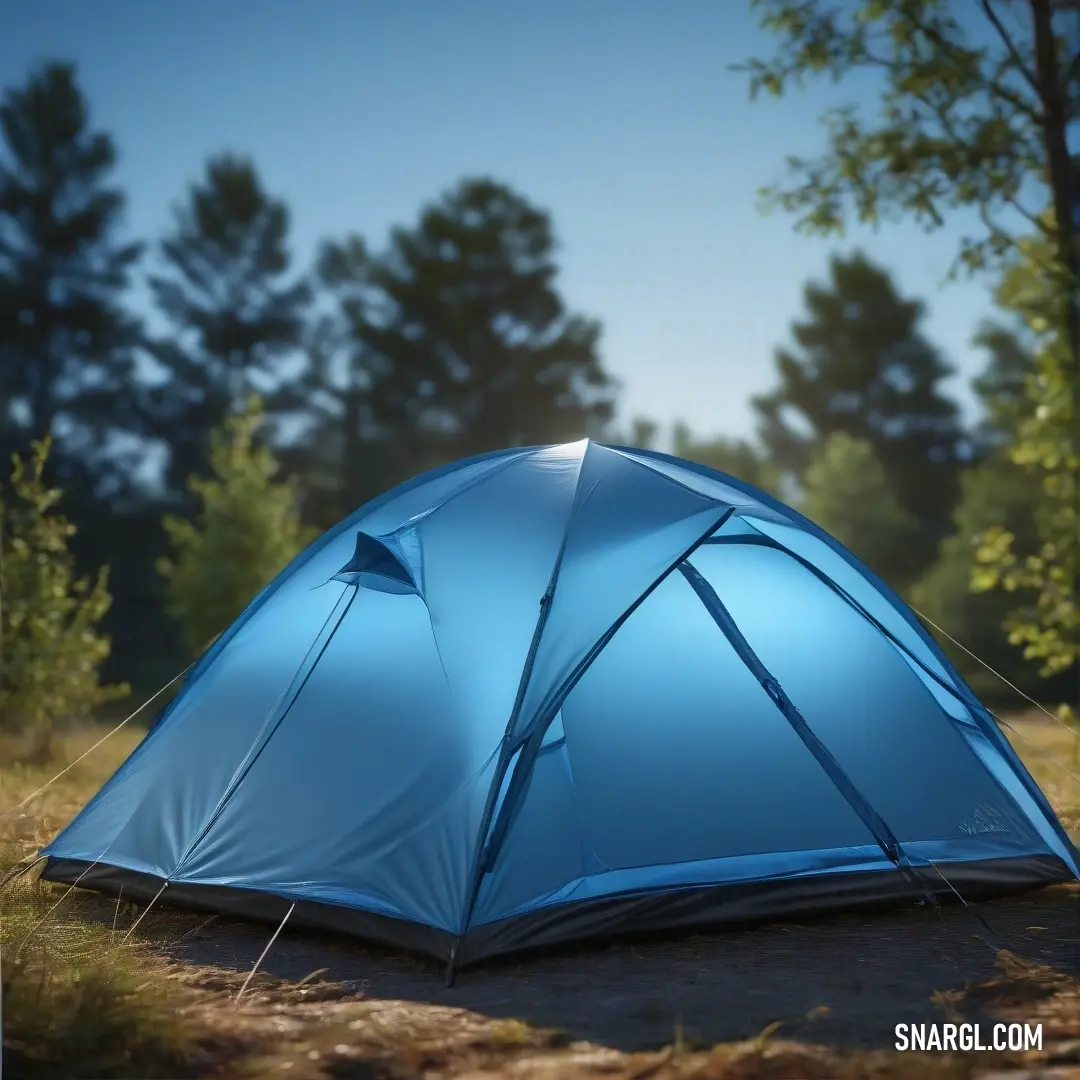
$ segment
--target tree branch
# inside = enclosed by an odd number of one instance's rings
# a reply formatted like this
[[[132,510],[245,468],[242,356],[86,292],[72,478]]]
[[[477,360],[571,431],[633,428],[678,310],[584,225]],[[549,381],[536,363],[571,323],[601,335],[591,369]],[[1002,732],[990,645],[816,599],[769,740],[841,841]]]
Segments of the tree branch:
[[[980,6],[1002,41],[1011,57],[1025,80],[1041,99],[1042,93],[1037,77],[1026,65],[1013,40],[994,9],[992,0],[978,0]]]
[[[1016,95],[998,80],[988,80],[986,86],[987,93],[1000,98],[1025,116],[1034,123],[1041,126],[1044,122],[1044,116],[1040,110]],[[988,7],[990,0],[979,0],[981,6],[988,9],[988,17],[997,23],[1010,56],[1024,78],[1038,94],[1038,85],[1012,41],[996,16]],[[957,54],[963,51],[933,27],[911,13],[909,17],[914,26],[940,49],[951,54],[954,60],[958,58]]]
[[[1004,200],[1014,211],[1022,217],[1038,231],[1044,235],[1050,236],[1050,231],[1039,215],[1027,209],[1019,200],[1015,195],[1004,195]]]

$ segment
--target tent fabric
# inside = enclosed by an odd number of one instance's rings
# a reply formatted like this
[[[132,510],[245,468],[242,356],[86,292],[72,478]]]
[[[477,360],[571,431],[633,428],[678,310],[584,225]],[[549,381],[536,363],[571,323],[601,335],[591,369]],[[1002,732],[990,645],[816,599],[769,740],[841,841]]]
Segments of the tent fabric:
[[[503,952],[607,934],[795,915],[860,903],[993,893],[1079,877],[1077,851],[995,722],[904,603],[832,538],[793,510],[742,482],[664,454],[585,442],[513,449],[448,466],[393,489],[317,540],[275,579],[205,655],[129,759],[46,849],[46,878],[149,900],[166,884],[163,900],[274,920],[295,904],[293,919],[416,950],[461,966]]]

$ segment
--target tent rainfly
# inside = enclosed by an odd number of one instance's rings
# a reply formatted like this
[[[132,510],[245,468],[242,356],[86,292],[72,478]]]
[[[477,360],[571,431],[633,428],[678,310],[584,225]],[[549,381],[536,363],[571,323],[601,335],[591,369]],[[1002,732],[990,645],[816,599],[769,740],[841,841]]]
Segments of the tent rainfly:
[[[320,926],[427,954],[456,969],[502,953],[609,935],[786,917],[858,904],[992,894],[1076,878],[1080,859],[1047,801],[989,714],[906,605],[835,540],[796,512],[741,481],[665,454],[586,442],[501,451],[426,473],[363,507],[298,555],[209,649],[128,760],[47,848],[44,877],[123,896],[163,901],[269,920]]]

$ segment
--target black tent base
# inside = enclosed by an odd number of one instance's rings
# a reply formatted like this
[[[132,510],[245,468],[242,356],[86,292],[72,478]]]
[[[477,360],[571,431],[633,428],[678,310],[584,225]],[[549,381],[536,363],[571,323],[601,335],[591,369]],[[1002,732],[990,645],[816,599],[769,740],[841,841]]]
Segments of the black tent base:
[[[352,937],[442,961],[448,960],[454,937],[449,933],[421,924],[343,906],[302,900],[297,902],[289,920],[289,927],[304,927]],[[294,901],[271,893],[237,887],[170,882],[155,906],[180,908],[278,925],[283,919]],[[121,893],[125,901],[151,902],[161,889],[164,880],[158,876],[100,863],[92,864],[82,860],[49,858],[40,876],[45,880],[72,885],[116,898]]]
[[[942,903],[984,899],[1074,880],[1063,860],[1051,855],[1030,856],[945,864],[920,871],[918,882],[897,870],[838,873],[641,893],[563,904],[469,930],[454,961],[458,970],[501,956],[607,939],[735,927],[781,919],[791,921],[819,915],[924,901],[928,894]],[[412,922],[337,905],[297,900],[289,924],[338,934],[428,957],[446,966],[456,939],[451,933]],[[277,924],[285,917],[293,900],[246,888],[173,882],[156,903]],[[46,880],[78,886],[110,896],[148,903],[160,892],[162,878],[105,864],[50,857],[40,877]]]

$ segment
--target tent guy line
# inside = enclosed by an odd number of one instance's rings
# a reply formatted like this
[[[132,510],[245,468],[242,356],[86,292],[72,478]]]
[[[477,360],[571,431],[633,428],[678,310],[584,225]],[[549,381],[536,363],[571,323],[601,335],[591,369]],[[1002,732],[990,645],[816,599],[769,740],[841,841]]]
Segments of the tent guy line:
[[[171,679],[129,715],[84,752],[48,781],[14,806],[0,814],[1,819],[18,811],[43,792],[101,745],[138,715],[152,702],[187,674],[197,661],[194,661]]]
[[[1052,712],[1009,680],[941,627],[912,606],[912,611],[921,619],[976,661],[987,671],[1046,716],[1066,730],[1072,737],[1080,739],[1080,731],[1063,721],[1061,717]]]
[[[1022,734],[1016,727],[995,713],[990,712],[997,723],[1010,731],[1018,738],[1033,749],[1036,753],[1056,766],[1078,783],[1080,783],[1080,776],[1055,757]]]

